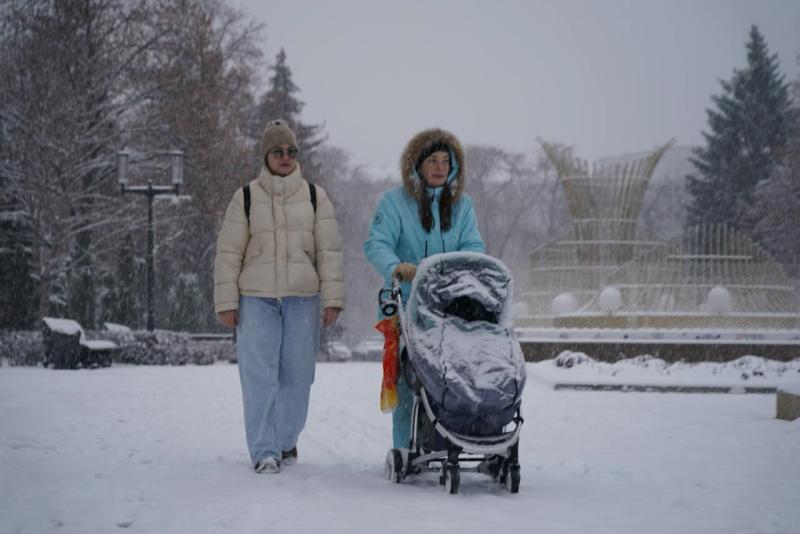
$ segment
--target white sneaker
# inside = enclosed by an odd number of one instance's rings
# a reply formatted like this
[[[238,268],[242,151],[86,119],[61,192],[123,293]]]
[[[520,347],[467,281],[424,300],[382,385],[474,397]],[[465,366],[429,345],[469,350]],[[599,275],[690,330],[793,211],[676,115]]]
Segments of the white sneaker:
[[[254,468],[257,473],[276,474],[280,472],[280,462],[277,458],[269,456],[258,461]]]
[[[296,446],[291,449],[292,450],[282,452],[281,464],[287,466],[296,464],[298,459],[298,451]]]

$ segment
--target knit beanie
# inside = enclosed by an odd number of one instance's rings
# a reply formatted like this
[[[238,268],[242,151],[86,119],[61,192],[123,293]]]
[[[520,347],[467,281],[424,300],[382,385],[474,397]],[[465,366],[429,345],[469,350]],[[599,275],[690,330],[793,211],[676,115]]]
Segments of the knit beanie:
[[[266,157],[267,153],[274,147],[285,144],[291,147],[297,148],[297,143],[295,135],[289,127],[287,122],[282,119],[276,119],[267,123],[266,127],[262,135],[261,144],[262,156]]]

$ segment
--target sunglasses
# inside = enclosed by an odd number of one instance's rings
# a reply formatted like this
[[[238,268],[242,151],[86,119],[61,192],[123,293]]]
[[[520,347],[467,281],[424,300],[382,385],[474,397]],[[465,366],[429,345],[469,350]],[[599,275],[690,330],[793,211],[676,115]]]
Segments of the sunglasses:
[[[280,159],[284,157],[284,155],[288,156],[291,159],[296,159],[299,151],[295,148],[290,148],[285,151],[281,148],[274,148],[269,151],[270,156],[271,154],[275,159]]]

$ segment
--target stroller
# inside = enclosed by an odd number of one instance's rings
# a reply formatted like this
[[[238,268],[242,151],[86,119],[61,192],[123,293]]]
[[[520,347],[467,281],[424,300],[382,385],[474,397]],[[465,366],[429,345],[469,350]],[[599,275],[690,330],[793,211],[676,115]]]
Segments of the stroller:
[[[523,421],[520,410],[522,392],[526,379],[525,364],[520,346],[513,333],[512,275],[500,261],[485,255],[469,252],[454,252],[431,256],[420,263],[405,310],[399,280],[393,280],[393,288],[381,290],[379,299],[382,311],[388,317],[399,313],[401,336],[406,345],[400,354],[400,371],[414,394],[409,448],[389,449],[385,465],[386,478],[397,483],[409,476],[425,472],[439,472],[439,484],[450,494],[458,494],[461,471],[481,472],[489,475],[512,493],[518,493],[520,481],[518,450],[519,436]]]

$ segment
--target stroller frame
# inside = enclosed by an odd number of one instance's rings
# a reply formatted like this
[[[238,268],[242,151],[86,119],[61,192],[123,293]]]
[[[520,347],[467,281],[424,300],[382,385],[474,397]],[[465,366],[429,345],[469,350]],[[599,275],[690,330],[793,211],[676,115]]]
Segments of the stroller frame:
[[[384,315],[388,317],[399,313],[400,330],[406,348],[400,353],[400,368],[405,381],[415,391],[410,419],[411,433],[409,448],[389,449],[385,462],[385,475],[388,480],[398,484],[408,477],[425,472],[439,472],[439,484],[450,494],[457,494],[460,488],[460,472],[477,472],[487,474],[512,493],[518,493],[521,477],[518,453],[519,437],[523,420],[519,406],[512,420],[514,426],[510,431],[488,436],[468,436],[450,430],[435,416],[424,387],[416,379],[412,379],[407,371],[413,367],[406,353],[412,349],[407,337],[400,279],[394,277],[392,289],[384,288],[379,291],[379,304]],[[436,432],[445,439],[446,449],[429,451],[424,449],[418,431],[421,416],[427,417]],[[468,467],[461,464],[476,464]]]

